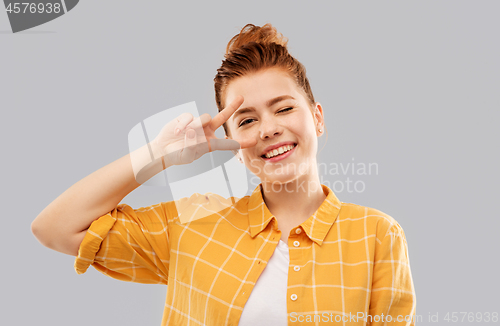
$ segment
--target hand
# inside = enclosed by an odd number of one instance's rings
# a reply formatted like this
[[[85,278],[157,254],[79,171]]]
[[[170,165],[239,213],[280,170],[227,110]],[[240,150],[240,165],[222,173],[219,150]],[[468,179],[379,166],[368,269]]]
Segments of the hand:
[[[220,139],[215,136],[215,131],[226,122],[241,105],[244,99],[240,95],[236,99],[220,112],[212,119],[209,114],[204,114],[195,119],[191,113],[184,113],[163,127],[158,136],[153,140],[152,145],[154,148],[155,158],[164,157],[166,166],[186,164],[190,163],[197,159],[206,153],[216,150],[230,150],[234,151],[243,148],[255,146],[257,140],[246,140],[240,143],[230,139]]]

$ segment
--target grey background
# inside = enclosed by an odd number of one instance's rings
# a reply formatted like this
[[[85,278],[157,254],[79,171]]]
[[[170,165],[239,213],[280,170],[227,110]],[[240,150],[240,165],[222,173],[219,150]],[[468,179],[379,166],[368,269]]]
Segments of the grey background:
[[[340,200],[377,208],[396,218],[406,232],[417,298],[417,314],[424,317],[423,325],[430,325],[427,315],[439,313],[440,323],[447,312],[499,312],[498,170],[500,47],[498,40],[500,3],[496,1],[338,1],[320,2],[264,1],[157,2],[86,0],[62,17],[28,31],[12,35],[5,11],[0,12],[0,88],[2,159],[2,250],[2,325],[161,325],[166,287],[122,282],[104,276],[91,267],[85,275],[77,275],[73,269],[74,257],[49,250],[38,243],[30,231],[30,223],[44,207],[74,183],[103,166],[128,153],[127,134],[132,127],[150,115],[195,100],[201,113],[215,113],[213,80],[229,39],[248,23],[260,25],[270,22],[289,39],[289,51],[305,65],[316,99],[324,105],[329,140],[319,156],[322,163],[377,162],[379,175],[351,177],[364,182],[367,188],[361,193],[336,192]],[[167,188],[141,187],[123,200],[135,208],[169,200]],[[324,180],[344,180],[348,175],[330,175]]]

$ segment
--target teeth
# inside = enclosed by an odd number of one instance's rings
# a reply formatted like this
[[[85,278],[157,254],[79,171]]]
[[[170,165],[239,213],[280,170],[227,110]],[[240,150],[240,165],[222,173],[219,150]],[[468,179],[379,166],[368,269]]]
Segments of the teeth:
[[[268,152],[265,155],[266,158],[271,158],[278,155],[282,154],[294,148],[294,145],[286,145]]]

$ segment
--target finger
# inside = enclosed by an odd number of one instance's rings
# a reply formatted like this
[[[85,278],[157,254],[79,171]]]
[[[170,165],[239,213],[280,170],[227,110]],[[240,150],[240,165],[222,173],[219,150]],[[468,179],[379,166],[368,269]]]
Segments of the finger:
[[[241,149],[245,149],[248,148],[253,147],[257,144],[257,140],[255,139],[246,139],[244,140],[238,140],[238,142],[240,145]]]
[[[187,162],[191,162],[195,159],[196,151],[196,134],[195,130],[189,128],[186,132],[184,141],[185,145],[182,151],[182,161]]]
[[[228,150],[235,151],[240,149],[240,144],[237,142],[233,140],[229,139],[210,139],[210,147],[211,151],[218,150]]]
[[[174,135],[176,135],[176,136],[181,133],[180,132],[184,130],[188,124],[192,122],[193,118],[194,118],[192,114],[188,113],[184,113],[177,117],[177,121],[178,121],[174,130]]]
[[[187,126],[187,128],[198,129],[202,128],[208,124],[212,119],[210,115],[206,113],[204,114],[190,122]]]
[[[225,123],[232,115],[242,104],[244,100],[243,96],[239,95],[238,95],[236,99],[228,106],[221,111],[212,119],[211,124],[212,129],[215,130],[217,129]]]

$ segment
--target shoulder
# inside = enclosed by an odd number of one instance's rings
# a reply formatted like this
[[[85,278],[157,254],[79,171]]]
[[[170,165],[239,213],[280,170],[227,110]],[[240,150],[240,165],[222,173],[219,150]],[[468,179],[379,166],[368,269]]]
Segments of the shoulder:
[[[176,200],[162,203],[168,213],[169,219],[171,221],[179,220],[179,222],[184,223],[212,216],[219,216],[226,213],[226,210],[243,213],[247,213],[248,199],[248,195],[242,198],[232,197],[226,198],[220,195],[212,193],[207,193],[203,194],[195,193],[193,195]]]
[[[399,233],[404,236],[402,228],[396,220],[392,216],[377,209],[370,207],[363,206],[351,203],[347,203],[341,202],[341,209],[339,215],[339,221],[343,223],[344,222],[355,225],[358,227],[362,227],[367,229],[368,233],[375,233],[377,238],[380,240],[390,233]]]

